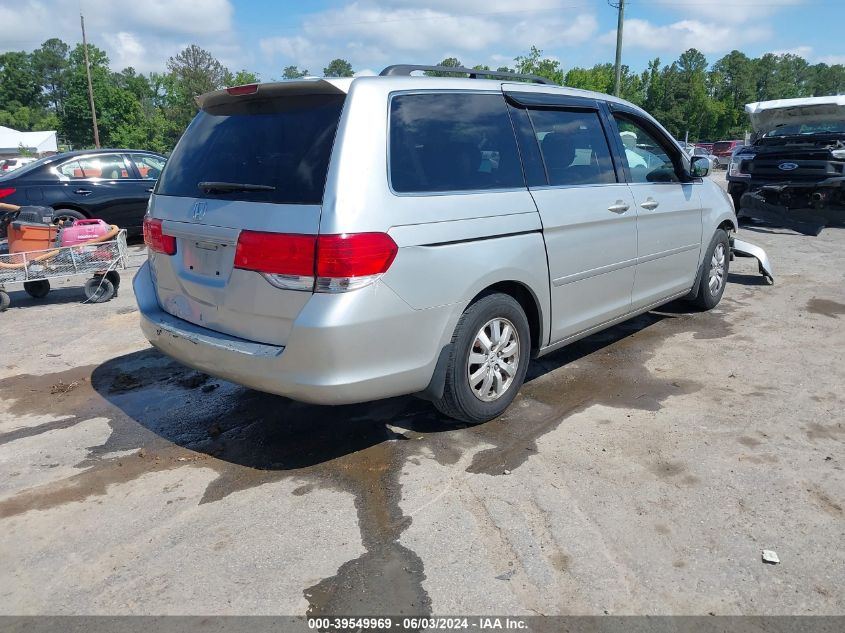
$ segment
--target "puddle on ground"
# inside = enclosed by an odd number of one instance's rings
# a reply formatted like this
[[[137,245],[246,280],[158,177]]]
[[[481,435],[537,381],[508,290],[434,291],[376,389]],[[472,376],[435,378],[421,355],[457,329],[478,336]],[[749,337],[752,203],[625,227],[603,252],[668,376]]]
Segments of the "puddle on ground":
[[[341,407],[319,407],[245,389],[183,367],[151,349],[117,358],[100,365],[40,376],[21,375],[0,380],[0,399],[12,400],[9,410],[13,415],[40,414],[62,419],[0,435],[0,443],[65,428],[93,417],[107,418],[113,431],[103,445],[92,447],[72,477],[31,488],[0,502],[0,518],[107,494],[108,486],[128,482],[150,472],[187,467],[211,468],[217,473],[198,503],[214,503],[233,493],[293,477],[296,481],[295,496],[326,488],[347,492],[353,496],[365,554],[342,565],[335,575],[305,589],[309,615],[430,613],[430,600],[424,588],[425,570],[419,556],[398,541],[413,519],[402,514],[400,474],[405,463],[431,458],[444,465],[454,465],[466,451],[483,444],[494,447],[477,452],[466,471],[496,475],[515,470],[537,451],[537,440],[572,414],[595,404],[624,409],[659,410],[667,397],[694,392],[700,387],[691,380],[651,373],[645,365],[661,342],[672,335],[691,331],[694,336],[722,338],[731,332],[719,313],[690,314],[648,313],[533,362],[520,396],[508,412],[497,420],[470,428],[442,419],[428,403],[409,397]],[[693,484],[683,466],[666,473],[658,462],[654,474]]]
[[[839,315],[845,314],[845,304],[840,303],[832,300],[817,298],[812,298],[807,303],[806,308],[808,312],[825,316],[832,318],[838,318]]]

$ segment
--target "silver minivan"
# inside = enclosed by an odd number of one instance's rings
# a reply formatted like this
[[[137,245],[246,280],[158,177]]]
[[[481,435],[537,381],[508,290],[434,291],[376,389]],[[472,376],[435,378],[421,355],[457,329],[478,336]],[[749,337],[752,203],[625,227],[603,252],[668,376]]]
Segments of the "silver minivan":
[[[523,382],[530,359],[677,298],[686,297],[705,309],[715,307],[724,292],[730,256],[729,236],[737,227],[730,198],[707,176],[708,160],[688,157],[659,123],[636,106],[611,96],[546,84],[543,79],[467,70],[468,78],[414,76],[421,67],[394,65],[378,76],[349,79],[305,79],[230,88],[198,97],[201,110],[181,138],[156,185],[144,224],[149,257],[133,281],[144,333],[155,347],[184,364],[249,387],[311,403],[344,404],[414,393],[431,400],[446,415],[469,422],[486,421],[504,412]]]

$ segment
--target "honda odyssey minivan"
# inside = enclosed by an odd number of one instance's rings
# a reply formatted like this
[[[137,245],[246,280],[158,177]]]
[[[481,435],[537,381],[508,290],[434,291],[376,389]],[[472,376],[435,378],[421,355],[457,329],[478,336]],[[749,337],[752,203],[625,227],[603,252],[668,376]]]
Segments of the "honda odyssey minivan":
[[[150,257],[133,280],[144,333],[155,347],[184,364],[243,385],[310,403],[343,404],[414,393],[430,400],[446,415],[473,423],[499,416],[518,393],[531,359],[676,298],[686,297],[705,309],[715,307],[724,292],[730,259],[729,236],[736,228],[732,203],[707,176],[708,160],[688,157],[659,123],[636,106],[611,96],[547,84],[540,78],[449,68],[470,78],[413,76],[412,72],[428,67],[393,66],[376,77],[295,80],[230,88],[199,96],[200,111],[181,138],[156,185],[143,226]]]

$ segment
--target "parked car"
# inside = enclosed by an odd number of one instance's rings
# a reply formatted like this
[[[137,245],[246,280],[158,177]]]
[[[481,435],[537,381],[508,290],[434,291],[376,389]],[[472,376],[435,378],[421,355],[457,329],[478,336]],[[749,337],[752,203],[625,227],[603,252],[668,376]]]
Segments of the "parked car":
[[[845,224],[845,188],[842,183],[845,172],[845,95],[834,95],[759,102],[745,105],[756,136],[751,145],[738,149],[731,160],[727,175],[729,193],[733,197],[739,216],[753,218],[778,224],[812,235],[818,234],[826,224]]]
[[[687,155],[707,158],[710,161],[711,169],[715,169],[718,164],[718,157],[713,154],[705,148],[697,146],[693,146]]]
[[[402,66],[386,68],[380,76],[343,79],[306,79],[225,89],[199,96],[200,111],[176,147],[156,186],[144,224],[149,256],[133,280],[144,334],[160,351],[192,367],[255,389],[314,403],[342,404],[416,393],[453,418],[477,423],[500,415],[517,395],[530,360],[676,298],[686,297],[705,309],[715,307],[724,292],[730,258],[729,234],[737,228],[729,197],[709,178],[707,160],[687,157],[665,129],[642,109],[611,96],[549,85],[543,79],[511,75],[522,82],[483,78],[504,73],[451,68],[441,70],[474,74],[474,78],[409,76],[428,67]]]
[[[0,176],[0,202],[18,205],[36,205],[53,207],[57,220],[99,218],[133,232],[140,233],[149,196],[166,160],[163,155],[141,150],[104,149],[100,150],[81,150],[59,154],[34,161],[5,176]]]
[[[720,167],[727,168],[732,154],[737,148],[742,146],[744,142],[740,140],[730,140],[728,141],[719,141],[714,143],[712,149],[712,154],[716,156]]]
[[[0,175],[6,174],[25,165],[35,161],[37,158],[27,157],[15,157],[0,160]]]

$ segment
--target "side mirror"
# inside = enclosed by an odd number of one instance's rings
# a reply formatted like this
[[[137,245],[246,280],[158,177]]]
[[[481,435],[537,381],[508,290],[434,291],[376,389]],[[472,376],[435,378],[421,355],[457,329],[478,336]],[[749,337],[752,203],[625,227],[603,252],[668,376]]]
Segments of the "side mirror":
[[[708,175],[711,169],[711,164],[709,158],[702,156],[693,156],[690,161],[690,175],[694,178],[702,178]]]

